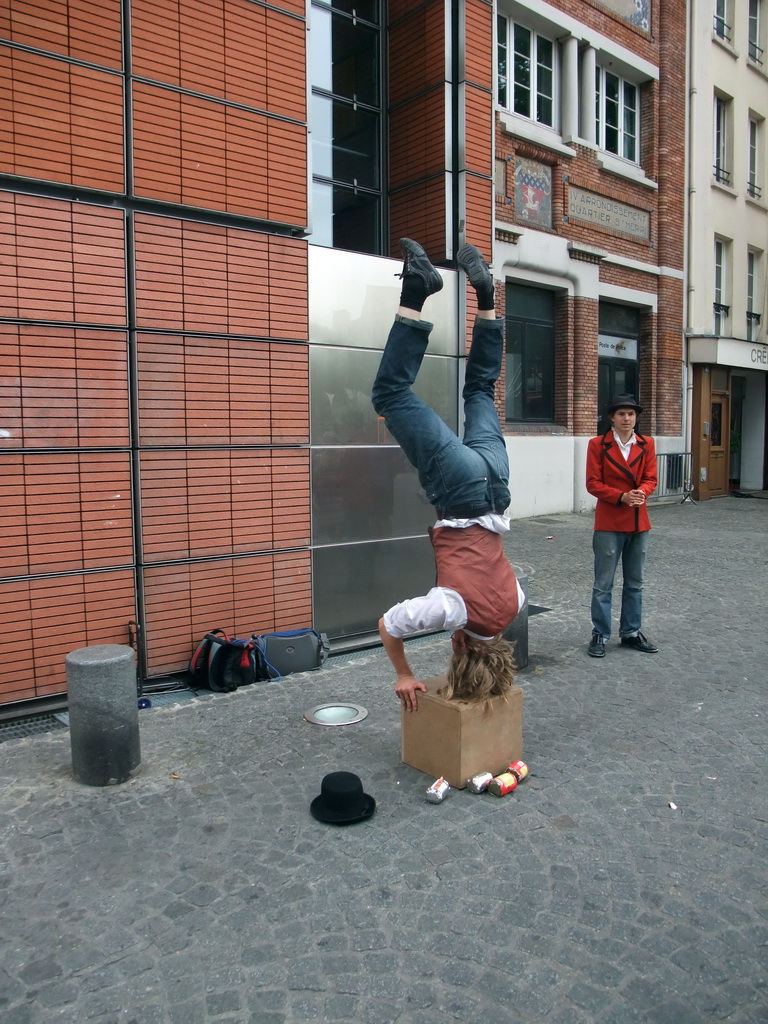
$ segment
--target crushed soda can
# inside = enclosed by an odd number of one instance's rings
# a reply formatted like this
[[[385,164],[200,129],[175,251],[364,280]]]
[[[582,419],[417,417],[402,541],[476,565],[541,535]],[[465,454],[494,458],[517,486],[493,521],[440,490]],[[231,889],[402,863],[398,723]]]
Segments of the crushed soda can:
[[[478,794],[485,792],[488,788],[490,782],[493,778],[492,772],[484,772],[476,775],[467,780],[467,789],[472,793]]]
[[[426,797],[427,801],[436,804],[442,802],[449,793],[451,789],[449,783],[445,781],[444,777],[439,777],[426,791]]]
[[[518,760],[507,766],[506,771],[514,774],[518,782],[522,782],[529,774],[529,768],[526,763],[521,760]]]
[[[518,784],[518,779],[512,772],[505,772],[491,779],[488,786],[488,792],[495,796],[500,797],[505,795],[516,789]]]

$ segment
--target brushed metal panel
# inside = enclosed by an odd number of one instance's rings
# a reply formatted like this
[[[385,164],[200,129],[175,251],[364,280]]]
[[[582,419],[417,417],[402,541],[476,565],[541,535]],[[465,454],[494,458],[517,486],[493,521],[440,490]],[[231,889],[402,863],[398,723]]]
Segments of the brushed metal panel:
[[[421,538],[314,549],[313,554],[313,580],[314,600],[313,621],[317,628],[333,638],[376,632],[378,620],[389,607],[406,598],[425,594],[434,584],[435,571],[433,552],[427,536]]]
[[[309,343],[360,348],[383,349],[389,329],[397,309],[400,291],[399,273],[402,267],[402,261],[310,244],[308,248],[309,298]],[[423,315],[435,325],[430,338],[430,354],[458,355],[459,334],[458,271],[439,269],[445,285],[440,292],[428,298]],[[462,352],[463,348],[463,323],[462,319]]]
[[[392,445],[397,444],[371,406],[370,396],[381,353],[375,351],[325,346],[310,346],[310,435],[312,444],[355,445],[365,444]],[[428,357],[424,360],[414,388],[415,392],[436,411],[453,430],[457,430],[458,383],[459,361],[448,357]]]
[[[435,520],[435,513],[419,484],[416,472],[398,447],[358,447],[312,448],[311,455],[312,496],[312,542],[316,545],[345,543],[425,534]]]

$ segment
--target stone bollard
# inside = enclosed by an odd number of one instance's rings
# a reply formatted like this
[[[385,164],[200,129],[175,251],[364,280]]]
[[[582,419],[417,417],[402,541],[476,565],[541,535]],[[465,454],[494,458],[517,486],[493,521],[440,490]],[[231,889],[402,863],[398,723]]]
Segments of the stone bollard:
[[[518,669],[523,669],[528,666],[528,577],[519,570],[515,570],[521,588],[526,596],[525,606],[503,633],[503,638],[515,645],[515,659]]]
[[[90,786],[107,786],[124,782],[139,768],[141,759],[140,750],[136,672],[134,650],[128,646],[109,644],[81,648],[66,654],[66,665],[73,773],[76,781]]]

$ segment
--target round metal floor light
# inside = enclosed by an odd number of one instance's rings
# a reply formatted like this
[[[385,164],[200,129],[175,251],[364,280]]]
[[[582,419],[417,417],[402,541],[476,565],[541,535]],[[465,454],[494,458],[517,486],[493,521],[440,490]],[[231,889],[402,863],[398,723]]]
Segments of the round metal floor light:
[[[368,713],[367,709],[360,705],[342,702],[334,702],[319,705],[304,713],[304,719],[309,723],[327,726],[334,726],[354,724],[363,720],[367,717]]]

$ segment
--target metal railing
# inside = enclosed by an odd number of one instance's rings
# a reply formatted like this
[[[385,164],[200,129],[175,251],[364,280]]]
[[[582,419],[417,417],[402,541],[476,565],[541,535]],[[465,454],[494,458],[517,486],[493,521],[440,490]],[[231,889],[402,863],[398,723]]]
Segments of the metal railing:
[[[693,489],[692,482],[692,453],[686,452],[656,454],[658,482],[657,488],[651,497],[651,500],[662,498],[679,497],[683,501],[690,498]]]
[[[717,37],[727,42],[731,42],[731,27],[722,16],[715,15],[714,20],[714,32]]]

